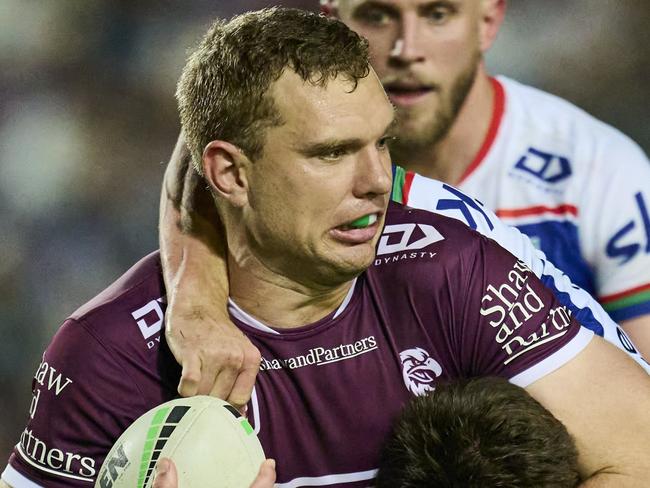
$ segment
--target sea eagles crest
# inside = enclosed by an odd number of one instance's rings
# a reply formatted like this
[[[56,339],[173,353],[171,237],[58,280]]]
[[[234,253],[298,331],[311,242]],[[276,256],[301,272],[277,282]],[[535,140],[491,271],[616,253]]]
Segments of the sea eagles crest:
[[[420,396],[432,391],[435,389],[434,380],[441,375],[442,371],[441,365],[431,357],[427,351],[421,348],[418,347],[405,350],[400,353],[400,360],[402,364],[402,368],[403,379],[408,390],[416,396]]]

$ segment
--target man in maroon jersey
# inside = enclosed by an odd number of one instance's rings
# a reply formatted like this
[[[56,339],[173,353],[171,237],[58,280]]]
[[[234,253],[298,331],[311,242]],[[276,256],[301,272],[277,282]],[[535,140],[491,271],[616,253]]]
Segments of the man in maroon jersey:
[[[645,449],[650,441],[650,378],[626,356],[581,326],[527,266],[499,246],[456,220],[390,203],[391,164],[386,145],[394,119],[393,109],[368,62],[367,43],[339,22],[296,10],[274,9],[244,14],[226,23],[216,22],[186,65],[177,90],[183,127],[197,169],[209,184],[228,236],[229,316],[261,353],[261,368],[248,409],[248,417],[267,454],[276,460],[279,486],[366,487],[376,474],[380,448],[403,404],[413,396],[432,391],[440,380],[497,375],[525,388],[567,426],[579,446],[581,476],[594,486],[608,482],[636,486],[645,481],[650,465]],[[34,379],[30,418],[2,476],[11,487],[87,486],[96,480],[103,458],[122,431],[142,413],[174,396],[181,371],[161,335],[166,298],[159,255],[155,252],[140,261],[120,279],[69,317],[48,346]],[[102,473],[99,485],[109,488],[120,475],[119,463]],[[145,484],[153,477],[153,465],[145,474]]]
[[[390,145],[394,158],[408,169],[457,186],[474,172],[474,182],[463,190],[483,201],[493,210],[521,217],[509,221],[525,224],[521,228],[540,242],[548,260],[558,265],[577,284],[594,294],[599,288],[602,294],[625,305],[614,319],[632,335],[633,342],[608,316],[609,327],[581,318],[581,323],[635,356],[650,344],[649,316],[639,312],[645,307],[641,295],[644,291],[642,252],[627,266],[635,278],[626,285],[609,272],[607,279],[598,279],[598,271],[612,263],[611,257],[583,256],[574,238],[605,253],[608,220],[588,217],[599,205],[586,204],[577,210],[580,222],[603,222],[597,235],[591,235],[587,225],[576,227],[554,217],[531,222],[529,212],[554,214],[565,207],[575,209],[573,197],[546,198],[555,191],[534,179],[529,190],[539,200],[499,205],[491,195],[502,195],[506,200],[515,195],[505,189],[509,180],[518,188],[517,178],[476,180],[477,166],[482,160],[482,174],[511,173],[519,155],[506,155],[498,148],[516,141],[524,154],[530,141],[511,131],[516,127],[529,127],[529,122],[511,121],[510,114],[521,110],[501,81],[489,76],[482,61],[482,53],[489,49],[499,30],[505,10],[505,0],[321,0],[321,8],[370,40],[372,62],[394,103],[400,120],[394,133],[398,136]],[[161,246],[166,282],[171,289],[166,333],[171,349],[183,367],[179,388],[182,395],[213,394],[242,406],[249,400],[259,362],[259,353],[229,320],[225,304],[228,295],[225,262],[214,249],[224,237],[215,232],[209,212],[215,208],[200,201],[209,196],[187,167],[186,151],[182,136],[170,163],[161,203]],[[404,204],[439,211],[441,207],[428,184],[403,185]],[[548,129],[527,131],[533,134],[555,133],[567,123],[557,116],[538,117],[556,121]],[[175,227],[179,219],[196,231],[192,235],[180,235]],[[193,298],[197,289],[213,298],[201,304]],[[486,160],[499,161],[500,167],[486,171]],[[539,151],[554,153],[554,149],[530,142]],[[632,186],[621,183],[629,199],[633,200]],[[168,200],[183,204],[179,216]],[[420,189],[409,193],[426,195],[425,199],[407,197],[411,188]],[[601,153],[601,149],[594,147],[579,154]],[[496,236],[489,236],[522,258]],[[636,225],[637,238],[642,238],[642,225]],[[179,187],[185,177],[185,192]],[[595,137],[599,144],[608,138]],[[417,176],[409,182],[425,180]],[[217,270],[208,275],[204,269]],[[613,288],[606,283],[618,283]]]

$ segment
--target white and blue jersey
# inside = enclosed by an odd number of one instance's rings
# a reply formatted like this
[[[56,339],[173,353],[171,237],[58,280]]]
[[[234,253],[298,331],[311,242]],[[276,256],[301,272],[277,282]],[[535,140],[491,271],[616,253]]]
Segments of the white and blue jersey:
[[[581,324],[626,352],[650,374],[650,364],[643,359],[632,342],[625,333],[612,319],[598,302],[586,291],[573,283],[569,277],[546,258],[543,252],[536,248],[529,237],[514,227],[506,224],[480,201],[469,196],[451,185],[406,171],[398,166],[393,166],[393,187],[391,199],[399,203],[407,203],[410,207],[429,211],[459,220],[473,229],[495,241],[526,264],[545,285],[552,290],[559,302],[570,310],[572,314]]]
[[[567,101],[504,77],[492,79],[495,95],[495,106],[491,126],[482,148],[457,185],[464,192],[477,198],[505,222],[529,236],[535,245],[576,284],[596,297],[616,322],[650,314],[650,164],[645,154],[633,141],[615,129],[599,121]],[[407,173],[403,191],[405,204],[437,211],[444,210],[444,202],[433,202],[426,179]]]

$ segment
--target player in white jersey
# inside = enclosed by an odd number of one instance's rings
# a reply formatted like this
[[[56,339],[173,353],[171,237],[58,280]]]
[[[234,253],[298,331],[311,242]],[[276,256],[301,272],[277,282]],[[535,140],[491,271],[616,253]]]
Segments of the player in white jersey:
[[[494,117],[496,126],[493,138],[485,142],[485,156],[468,167],[457,184],[465,192],[478,198],[507,223],[517,227],[531,238],[553,263],[569,275],[573,282],[597,297],[615,321],[623,322],[650,313],[650,164],[641,150],[627,137],[563,100],[504,77],[491,79],[496,96]],[[427,196],[420,194],[417,183],[412,189],[407,202],[419,206],[414,201]]]
[[[574,283],[596,296],[615,321],[619,322],[646,355],[650,352],[650,163],[641,149],[630,139],[566,101],[503,77],[491,78],[484,65],[482,55],[491,46],[505,14],[505,1],[361,0],[325,1],[324,8],[370,40],[373,64],[399,114],[398,140],[390,146],[394,161],[412,171],[454,185],[483,202],[507,223],[516,226],[529,236],[556,266],[569,275]],[[415,178],[406,203],[416,206],[427,197]]]
[[[324,11],[339,18],[369,39],[373,64],[400,116],[396,141],[390,145],[395,160],[410,170],[458,186],[490,206],[502,219],[526,232],[573,281],[597,296],[615,320],[627,330],[642,352],[650,353],[650,165],[641,150],[626,137],[564,101],[501,77],[489,77],[481,56],[490,47],[500,27],[505,9],[505,0],[337,0],[321,0]],[[169,286],[176,285],[169,309],[168,339],[184,370],[179,390],[184,394],[210,391],[240,405],[248,400],[260,355],[230,324],[224,307],[196,303],[192,291],[197,287],[212,289],[214,296],[227,296],[222,279],[199,277],[215,241],[214,231],[205,218],[195,215],[192,224],[200,239],[192,241],[172,231],[180,214],[188,215],[197,182],[188,171],[183,192],[174,177],[168,177],[162,203],[164,239],[161,243]],[[430,180],[408,173],[405,178],[404,197],[410,206],[465,216],[449,202],[438,202]],[[206,335],[219,334],[221,346],[204,349]],[[614,342],[627,343],[626,337],[614,326]],[[180,201],[183,193],[181,213],[174,210],[166,200]],[[180,161],[182,140],[172,160]],[[221,259],[212,255],[213,268],[218,267]]]

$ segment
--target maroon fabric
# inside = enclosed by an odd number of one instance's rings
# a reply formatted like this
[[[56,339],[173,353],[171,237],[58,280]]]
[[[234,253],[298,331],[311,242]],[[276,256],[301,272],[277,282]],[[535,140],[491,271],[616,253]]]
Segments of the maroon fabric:
[[[264,359],[255,390],[256,401],[249,405],[249,419],[258,432],[267,455],[278,460],[278,484],[299,478],[363,472],[377,468],[379,450],[397,413],[411,395],[429,392],[438,382],[453,378],[492,374],[510,379],[565,346],[581,329],[537,278],[504,249],[453,219],[392,204],[374,265],[357,279],[350,303],[336,319],[333,313],[318,322],[277,334],[261,331],[235,318],[237,324],[260,350]],[[92,486],[88,480],[93,480],[112,444],[131,422],[153,406],[175,397],[180,371],[160,334],[165,294],[158,253],[145,257],[108,289],[72,315],[59,330],[46,351],[33,384],[32,416],[9,462],[19,472],[43,486]],[[362,487],[372,483],[366,480],[348,484],[340,480],[327,486]]]

